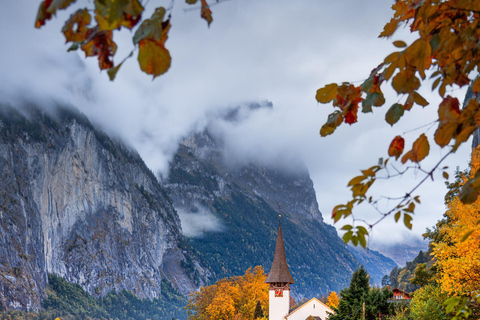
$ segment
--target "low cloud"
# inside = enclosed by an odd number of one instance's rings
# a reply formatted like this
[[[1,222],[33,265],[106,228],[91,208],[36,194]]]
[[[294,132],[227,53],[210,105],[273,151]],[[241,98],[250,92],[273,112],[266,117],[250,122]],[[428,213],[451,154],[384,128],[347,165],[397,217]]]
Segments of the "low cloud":
[[[182,231],[184,236],[194,238],[198,238],[203,237],[206,233],[213,232],[222,232],[225,228],[220,220],[216,217],[206,208],[201,206],[197,206],[193,212],[182,209],[177,209],[177,212],[181,221]]]

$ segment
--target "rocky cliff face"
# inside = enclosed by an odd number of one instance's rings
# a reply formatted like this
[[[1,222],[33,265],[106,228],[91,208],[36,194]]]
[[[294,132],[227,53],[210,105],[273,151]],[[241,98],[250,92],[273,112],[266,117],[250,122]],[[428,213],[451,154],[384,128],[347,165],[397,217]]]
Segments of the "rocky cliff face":
[[[60,108],[54,116],[50,116],[34,108],[28,108],[24,115],[15,109],[1,106],[0,120],[0,227],[0,299],[7,308],[39,309],[48,273],[54,273],[82,286],[91,293],[101,295],[111,290],[128,289],[141,298],[160,297],[162,281],[169,281],[180,293],[185,294],[201,285],[205,276],[192,251],[180,232],[180,221],[165,191],[137,154],[114,142],[104,134],[95,130],[84,116]]]
[[[352,271],[360,265],[338,236],[333,227],[325,224],[319,211],[312,182],[305,167],[300,165],[295,169],[286,170],[274,169],[252,162],[241,165],[231,166],[225,160],[223,152],[222,138],[211,134],[208,130],[200,133],[192,134],[185,138],[173,160],[166,185],[169,194],[179,212],[206,217],[211,214],[223,227],[219,230],[203,230],[203,235],[189,236],[189,241],[201,255],[203,263],[211,270],[214,278],[242,274],[247,268],[262,265],[268,273],[272,261],[278,223],[278,215],[282,214],[282,226],[287,258],[291,271],[296,283],[292,288],[293,295],[298,298],[325,295],[334,290],[338,291],[348,285]]]

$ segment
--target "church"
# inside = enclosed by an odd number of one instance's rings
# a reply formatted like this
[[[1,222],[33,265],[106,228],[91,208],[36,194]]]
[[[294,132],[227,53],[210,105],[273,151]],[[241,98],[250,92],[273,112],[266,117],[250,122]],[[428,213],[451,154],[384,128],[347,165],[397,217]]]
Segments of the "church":
[[[334,311],[317,299],[313,298],[307,302],[290,312],[290,286],[294,281],[288,267],[285,252],[283,238],[280,220],[273,261],[269,272],[265,282],[269,284],[269,320],[304,320],[311,316],[316,320],[326,320],[328,316],[327,312],[333,313]]]

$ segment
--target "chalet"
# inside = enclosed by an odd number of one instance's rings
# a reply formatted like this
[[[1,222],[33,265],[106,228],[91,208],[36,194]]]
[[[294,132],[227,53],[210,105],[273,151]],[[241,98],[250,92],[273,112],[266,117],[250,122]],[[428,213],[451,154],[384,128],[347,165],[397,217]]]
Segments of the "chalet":
[[[289,270],[286,258],[280,220],[279,225],[273,261],[272,266],[265,282],[269,284],[269,320],[304,320],[310,317],[316,320],[326,320],[328,316],[327,312],[331,313],[335,312],[316,298],[312,299],[290,312],[290,285],[295,283]]]
[[[393,291],[393,296],[392,300],[409,300],[410,298],[409,293],[408,293],[397,288],[395,288],[391,291]]]

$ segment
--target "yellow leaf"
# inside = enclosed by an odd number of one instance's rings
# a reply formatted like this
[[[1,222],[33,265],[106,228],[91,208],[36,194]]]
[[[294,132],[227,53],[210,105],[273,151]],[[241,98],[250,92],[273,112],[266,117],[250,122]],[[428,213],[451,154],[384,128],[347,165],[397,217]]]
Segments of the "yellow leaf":
[[[335,83],[331,83],[322,88],[318,89],[316,95],[316,100],[321,103],[328,103],[334,99],[336,98],[338,85]]]
[[[138,59],[141,69],[148,74],[152,74],[154,78],[166,72],[169,68],[171,64],[171,57],[169,52],[166,48],[155,41],[147,39],[142,39],[139,43],[139,50]]]

